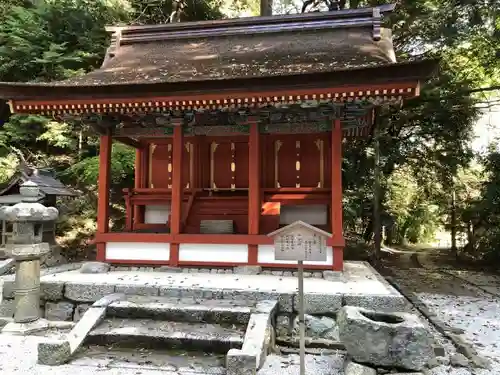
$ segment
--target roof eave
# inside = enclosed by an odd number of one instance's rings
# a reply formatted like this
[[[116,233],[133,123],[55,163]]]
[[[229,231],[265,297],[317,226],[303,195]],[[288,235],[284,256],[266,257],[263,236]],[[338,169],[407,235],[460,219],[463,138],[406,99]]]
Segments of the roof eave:
[[[421,81],[427,79],[436,73],[439,64],[438,60],[424,60],[416,62],[397,63],[383,66],[346,69],[327,72],[290,75],[242,78],[227,80],[211,80],[167,83],[163,82],[155,83],[125,83],[94,86],[74,86],[43,84],[15,83],[6,82],[0,83],[0,97],[9,100],[32,101],[75,99],[88,99],[121,98],[130,97],[132,92],[136,96],[155,96],[168,94],[177,95],[185,95],[203,92],[207,93],[214,92],[230,95],[232,91],[241,91],[241,88],[251,88],[244,91],[256,93],[273,89],[291,90],[305,88],[338,87],[343,86],[411,81]]]

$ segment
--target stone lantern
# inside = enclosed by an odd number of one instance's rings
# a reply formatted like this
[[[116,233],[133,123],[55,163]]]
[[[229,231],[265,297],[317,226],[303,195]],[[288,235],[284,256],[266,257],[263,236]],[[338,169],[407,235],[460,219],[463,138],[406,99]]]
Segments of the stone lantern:
[[[40,318],[40,274],[41,258],[49,252],[50,248],[48,243],[42,243],[43,223],[56,220],[58,216],[58,210],[53,207],[47,207],[37,202],[40,198],[38,185],[28,180],[20,186],[21,202],[12,206],[0,208],[0,219],[13,223],[13,234],[11,242],[7,246],[7,250],[16,261],[15,290],[15,303],[14,326],[11,331],[16,331],[15,326],[20,324],[24,329],[19,327],[18,331],[24,331],[28,329],[27,325],[37,322]],[[7,325],[4,330],[9,330]]]

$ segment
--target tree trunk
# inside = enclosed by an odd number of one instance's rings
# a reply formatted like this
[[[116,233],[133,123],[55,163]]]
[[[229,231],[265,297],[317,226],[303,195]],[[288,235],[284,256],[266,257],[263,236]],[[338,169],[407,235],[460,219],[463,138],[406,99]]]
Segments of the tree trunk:
[[[394,235],[395,227],[392,223],[392,225],[388,225],[386,228],[386,234],[385,243],[388,245],[394,244]]]
[[[451,250],[454,255],[458,258],[457,244],[456,242],[457,228],[456,207],[456,196],[454,186],[453,187],[452,191],[451,204],[451,213],[450,217],[451,221],[451,229],[450,227],[451,235]]]
[[[379,126],[379,121],[378,114],[376,111],[375,117],[373,133],[374,149],[374,184],[373,207],[373,219],[374,241],[374,251],[375,261],[378,263],[380,259],[382,237],[381,236],[381,224],[380,201],[380,163]]]
[[[263,16],[270,16],[272,15],[272,11],[273,1],[271,0],[261,0],[260,3],[260,15]]]
[[[367,225],[364,230],[363,234],[363,238],[366,242],[370,242],[372,240],[373,234],[373,219],[370,219]]]

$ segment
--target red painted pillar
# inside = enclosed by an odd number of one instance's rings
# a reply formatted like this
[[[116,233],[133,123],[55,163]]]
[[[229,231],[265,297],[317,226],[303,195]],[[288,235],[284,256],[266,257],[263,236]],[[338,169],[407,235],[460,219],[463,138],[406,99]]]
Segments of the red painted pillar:
[[[331,213],[332,233],[333,255],[333,270],[343,270],[343,249],[344,245],[343,228],[343,217],[342,194],[342,131],[340,119],[336,119],[334,122],[331,135],[331,154],[332,158],[331,163],[331,179],[332,177],[331,186],[332,191],[331,196]]]
[[[109,232],[109,206],[110,188],[111,166],[111,159],[112,139],[111,135],[101,135],[100,139],[99,162],[98,193],[97,222],[97,233],[105,233]],[[106,243],[97,243],[97,261],[105,261],[105,251]]]
[[[183,141],[183,132],[182,125],[178,125],[174,127],[173,137],[172,168],[172,182],[170,226],[171,234],[175,235],[180,233],[182,210],[183,189],[182,182],[182,173]],[[177,266],[179,259],[179,243],[170,243],[170,265]]]
[[[261,174],[260,165],[261,161],[260,154],[260,138],[258,122],[250,123],[249,148],[249,179],[248,202],[248,234],[253,235],[259,235],[259,227],[261,207],[261,180],[260,176]],[[258,261],[258,245],[254,244],[249,244],[248,249],[248,263],[251,265],[256,265]]]

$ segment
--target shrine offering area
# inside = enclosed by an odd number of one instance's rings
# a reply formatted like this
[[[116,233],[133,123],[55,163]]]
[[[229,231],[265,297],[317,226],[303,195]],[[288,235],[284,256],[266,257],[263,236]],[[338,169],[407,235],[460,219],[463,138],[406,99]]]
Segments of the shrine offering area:
[[[71,264],[41,271],[41,297],[43,331],[27,332],[21,338],[9,330],[14,312],[14,274],[7,274],[0,279],[4,296],[0,306],[0,350],[1,370],[11,374],[45,374],[55,371],[59,374],[125,374],[200,375],[297,374],[299,365],[298,355],[297,278],[293,271],[262,269],[258,267],[242,267],[214,269],[112,267],[105,263],[91,262],[83,264]],[[346,262],[344,272],[323,271],[305,272],[306,367],[309,374],[330,375],[376,374],[378,369],[399,370],[398,374],[444,374],[454,350],[426,319],[413,309],[406,299],[372,268],[365,262]],[[381,345],[370,345],[374,339]]]
[[[55,313],[60,314],[56,320],[63,320],[64,315],[73,316],[78,311],[108,294],[117,293],[175,297],[200,297],[222,299],[244,299],[255,300],[272,298],[279,300],[279,310],[285,312],[294,312],[297,295],[297,279],[291,271],[260,271],[265,274],[253,275],[233,273],[243,271],[253,272],[259,268],[211,269],[182,269],[182,273],[170,268],[141,268],[145,272],[138,272],[138,267],[118,267],[117,270],[97,275],[81,273],[77,270],[54,273],[47,273],[41,277],[42,297],[45,301],[45,314],[51,316]],[[319,313],[336,312],[344,305],[350,305],[396,311],[404,307],[405,299],[366,263],[360,262],[347,262],[343,273],[335,273],[331,271],[317,272],[306,272],[305,286],[306,300],[306,313]],[[4,284],[4,307],[13,298],[14,286],[14,275],[3,276]],[[66,312],[60,312],[64,308]]]
[[[237,375],[257,370],[270,375],[288,359],[291,370],[298,364],[298,357],[275,355],[278,341],[282,345],[294,347],[296,339],[297,279],[292,271],[264,270],[258,267],[237,267],[233,269],[190,269],[119,267],[112,268],[107,264],[91,262],[86,264],[67,265],[42,271],[41,284],[42,304],[49,329],[20,339],[4,331],[2,335],[17,352],[24,353],[29,360],[24,361],[25,372],[44,374],[46,366],[55,366],[62,373],[98,368],[108,372],[140,370],[147,374],[158,370],[165,374],[200,375],[208,374]],[[319,374],[341,374],[345,356],[337,329],[328,326],[343,305],[376,306],[383,311],[399,311],[406,308],[406,300],[366,263],[352,262],[346,264],[344,273],[328,271],[306,272],[305,287],[306,313],[324,315],[327,329],[323,329],[328,355],[324,357],[307,356],[308,366]],[[2,276],[4,300],[0,306],[0,320],[7,324],[14,312],[14,274]],[[305,315],[309,319],[308,340],[315,340],[314,315]]]

